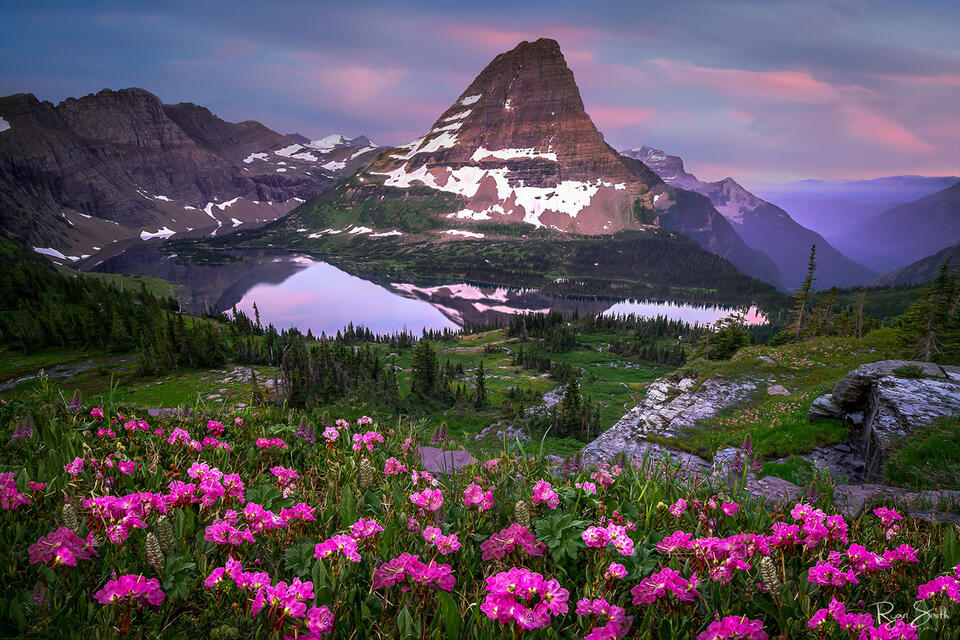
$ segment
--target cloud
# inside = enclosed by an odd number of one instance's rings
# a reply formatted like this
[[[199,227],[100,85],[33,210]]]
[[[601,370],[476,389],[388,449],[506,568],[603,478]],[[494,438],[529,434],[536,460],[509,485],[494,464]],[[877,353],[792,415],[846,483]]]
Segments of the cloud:
[[[929,152],[933,150],[932,146],[919,138],[903,126],[891,119],[856,105],[844,105],[840,109],[846,120],[846,131],[854,136],[882,144],[886,146],[913,152]]]
[[[674,85],[690,85],[709,88],[727,95],[738,96],[749,94],[793,102],[828,102],[838,100],[843,92],[852,90],[865,91],[861,88],[839,88],[829,83],[817,79],[808,72],[784,70],[768,71],[755,71],[733,68],[720,68],[701,66],[688,61],[680,61],[658,58],[649,60],[647,63],[659,71],[662,78]]]
[[[646,121],[656,113],[655,109],[649,108],[637,108],[604,106],[594,105],[586,108],[587,112],[601,132],[607,129],[614,129],[638,124]]]

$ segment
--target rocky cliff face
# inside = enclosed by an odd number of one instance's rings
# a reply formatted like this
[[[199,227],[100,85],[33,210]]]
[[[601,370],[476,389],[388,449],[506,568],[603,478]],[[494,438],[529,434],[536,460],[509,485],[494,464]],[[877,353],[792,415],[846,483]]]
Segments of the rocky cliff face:
[[[704,195],[730,224],[732,230],[752,248],[763,253],[775,262],[787,287],[796,288],[805,277],[810,246],[817,245],[817,279],[822,286],[850,286],[868,283],[877,276],[873,271],[851,260],[835,249],[819,234],[798,224],[787,212],[748,191],[731,178],[711,183],[701,181],[685,170],[682,159],[652,148],[644,146],[622,151],[623,155],[641,160],[669,185]]]
[[[574,78],[556,41],[545,39],[524,43],[496,57],[437,120],[426,135],[382,155],[359,176],[363,186],[347,194],[352,205],[359,198],[396,196],[396,191],[377,191],[378,186],[407,190],[420,186],[454,195],[458,204],[444,216],[459,225],[480,222],[522,222],[540,228],[585,234],[605,234],[657,224],[658,213],[669,228],[691,234],[707,249],[730,259],[747,274],[780,285],[779,272],[771,260],[746,246],[706,199],[699,200],[664,183],[641,162],[623,157],[607,144],[585,110]]]
[[[464,200],[461,210],[450,213],[452,218],[477,221],[490,220],[524,222],[539,227],[593,234],[638,227],[633,215],[633,202],[638,200],[652,207],[647,187],[626,170],[615,152],[608,147],[585,111],[574,78],[555,40],[525,42],[495,58],[474,80],[455,103],[442,113],[428,133],[403,147],[385,155],[363,173],[370,178],[382,180],[386,186],[404,188],[419,184],[458,195]]]
[[[0,132],[0,228],[60,262],[94,252],[106,245],[125,238],[166,236],[202,227],[225,231],[246,224],[263,223],[284,214],[299,203],[325,190],[339,178],[338,170],[324,167],[322,154],[298,154],[299,145],[256,122],[228,123],[194,104],[164,105],[157,97],[139,88],[116,91],[106,90],[77,99],[68,99],[56,106],[26,93],[0,98],[0,116],[9,127]]]
[[[826,417],[851,418],[862,422],[866,451],[866,477],[882,476],[883,464],[898,444],[916,430],[942,418],[960,414],[960,367],[939,365],[928,362],[889,360],[862,365],[845,376],[834,388],[832,392],[816,399],[808,415],[810,419]],[[922,371],[923,377],[915,378],[902,375],[904,366],[910,366]]]

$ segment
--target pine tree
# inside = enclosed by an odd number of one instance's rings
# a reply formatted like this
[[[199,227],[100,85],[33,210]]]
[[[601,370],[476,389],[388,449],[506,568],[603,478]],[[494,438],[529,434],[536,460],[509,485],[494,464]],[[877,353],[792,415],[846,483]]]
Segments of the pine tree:
[[[485,385],[485,374],[482,360],[476,372],[475,381],[476,390],[475,395],[475,400],[474,404],[476,409],[481,409],[487,404],[487,397]]]
[[[815,253],[816,245],[811,245],[807,274],[801,286],[794,295],[794,307],[791,313],[791,319],[787,324],[781,338],[781,342],[800,341],[811,302],[815,277],[816,264]]]
[[[918,300],[902,316],[898,328],[900,342],[910,356],[930,361],[942,361],[955,357],[960,348],[960,319],[956,310],[960,302],[960,290],[954,273],[950,268],[949,258],[941,267],[939,274],[926,288]]]

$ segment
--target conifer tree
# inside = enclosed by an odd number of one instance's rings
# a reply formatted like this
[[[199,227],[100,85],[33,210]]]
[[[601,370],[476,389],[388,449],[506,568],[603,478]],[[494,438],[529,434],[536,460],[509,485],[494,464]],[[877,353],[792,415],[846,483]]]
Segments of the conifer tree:
[[[487,397],[485,385],[485,374],[482,360],[476,372],[475,383],[476,391],[474,404],[476,409],[481,409],[487,404]]]

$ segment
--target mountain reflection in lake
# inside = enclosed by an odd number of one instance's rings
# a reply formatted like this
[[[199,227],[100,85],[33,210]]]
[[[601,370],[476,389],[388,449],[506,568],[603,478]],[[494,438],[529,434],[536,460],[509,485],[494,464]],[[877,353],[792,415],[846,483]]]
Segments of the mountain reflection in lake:
[[[296,327],[305,332],[333,334],[350,323],[368,328],[375,333],[451,328],[502,321],[517,313],[556,311],[585,314],[635,314],[649,317],[664,316],[692,323],[709,323],[732,313],[735,309],[708,305],[561,296],[531,290],[460,283],[450,284],[375,283],[309,257],[283,252],[255,250],[230,252],[239,259],[221,264],[179,263],[175,257],[159,251],[159,243],[137,243],[115,251],[111,257],[101,258],[88,269],[159,277],[180,285],[180,299],[184,308],[196,312],[206,308],[227,311],[235,306],[252,317],[255,302],[263,324],[273,324],[279,329]],[[754,307],[744,312],[748,324],[763,324],[766,320]]]

